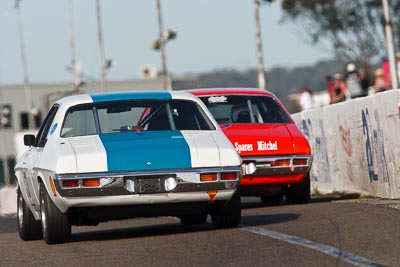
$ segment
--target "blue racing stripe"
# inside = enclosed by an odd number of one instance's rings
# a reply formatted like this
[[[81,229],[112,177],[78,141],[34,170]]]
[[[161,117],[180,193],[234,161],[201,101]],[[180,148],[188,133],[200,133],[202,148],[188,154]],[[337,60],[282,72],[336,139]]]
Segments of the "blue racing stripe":
[[[100,138],[105,148],[107,155],[107,159],[108,171],[124,171],[147,170],[161,169],[180,168],[191,168],[192,164],[191,165],[190,149],[186,141],[180,131],[150,131],[137,133],[133,132],[101,134]]]
[[[90,96],[93,100],[94,103],[112,101],[124,100],[145,99],[171,99],[172,97],[170,93],[166,91],[126,91],[122,92],[112,92],[102,93],[90,94]]]

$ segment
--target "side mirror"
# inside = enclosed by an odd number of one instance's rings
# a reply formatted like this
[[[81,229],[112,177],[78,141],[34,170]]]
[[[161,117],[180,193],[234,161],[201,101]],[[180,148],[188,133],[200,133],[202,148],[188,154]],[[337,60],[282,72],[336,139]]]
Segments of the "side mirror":
[[[24,145],[27,146],[34,146],[35,144],[35,135],[29,134],[25,135],[24,136]]]

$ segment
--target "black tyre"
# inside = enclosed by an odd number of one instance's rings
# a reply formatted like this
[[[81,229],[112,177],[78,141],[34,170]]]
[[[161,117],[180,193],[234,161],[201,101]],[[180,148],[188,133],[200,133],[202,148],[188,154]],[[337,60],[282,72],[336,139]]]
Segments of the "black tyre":
[[[36,220],[33,214],[27,205],[20,189],[18,187],[17,200],[17,211],[18,229],[19,235],[21,239],[26,241],[33,240],[38,240],[42,239],[42,233],[41,222],[38,220]]]
[[[40,201],[42,229],[43,234],[43,238],[47,244],[54,244],[68,242],[71,237],[71,226],[70,221],[67,215],[61,212],[57,207],[52,201],[47,192],[44,185],[42,183],[40,186]]]
[[[223,228],[236,227],[240,223],[241,217],[241,206],[240,193],[238,189],[229,201],[221,203],[217,203],[213,210],[211,214],[212,223],[215,227],[219,228]]]
[[[261,196],[260,198],[263,203],[268,204],[275,204],[279,203],[283,201],[284,194],[277,194],[279,195],[269,196]]]
[[[184,216],[180,217],[180,220],[183,225],[190,225],[203,224],[206,222],[207,218],[207,214],[205,213],[203,214],[194,215],[188,216]]]
[[[287,203],[292,204],[305,204],[309,202],[310,198],[310,176],[308,173],[301,183],[296,184],[292,184],[291,186],[286,193],[286,199]]]

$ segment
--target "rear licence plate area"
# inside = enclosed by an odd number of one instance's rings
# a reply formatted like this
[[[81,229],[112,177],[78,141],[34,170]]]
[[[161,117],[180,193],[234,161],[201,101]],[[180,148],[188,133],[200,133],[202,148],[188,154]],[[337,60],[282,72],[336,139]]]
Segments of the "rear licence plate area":
[[[137,193],[156,193],[165,192],[165,183],[163,178],[153,178],[149,179],[147,178],[141,179],[143,178],[137,178],[139,179],[135,179],[135,188]]]
[[[169,177],[173,177],[176,175],[171,175],[163,176],[165,175],[162,175],[158,176],[154,176],[132,177],[125,177],[125,186],[126,190],[132,193],[143,194],[162,193],[166,192],[165,184],[165,180]]]

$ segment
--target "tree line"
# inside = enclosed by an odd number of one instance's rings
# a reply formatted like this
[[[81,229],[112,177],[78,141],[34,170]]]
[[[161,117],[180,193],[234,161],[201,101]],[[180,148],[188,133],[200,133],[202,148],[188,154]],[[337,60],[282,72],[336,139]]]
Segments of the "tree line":
[[[308,41],[315,44],[322,45],[331,49],[332,56],[343,62],[354,62],[356,65],[368,70],[383,56],[386,55],[386,49],[382,0],[359,0],[355,1],[347,0],[334,0],[330,1],[322,0],[281,0],[281,7],[284,13],[281,23],[292,23],[299,28],[302,36],[307,36]],[[400,0],[392,0],[388,2],[390,14],[390,23],[392,27],[393,39],[395,50],[399,52],[400,46],[400,16],[396,15],[400,13]]]

